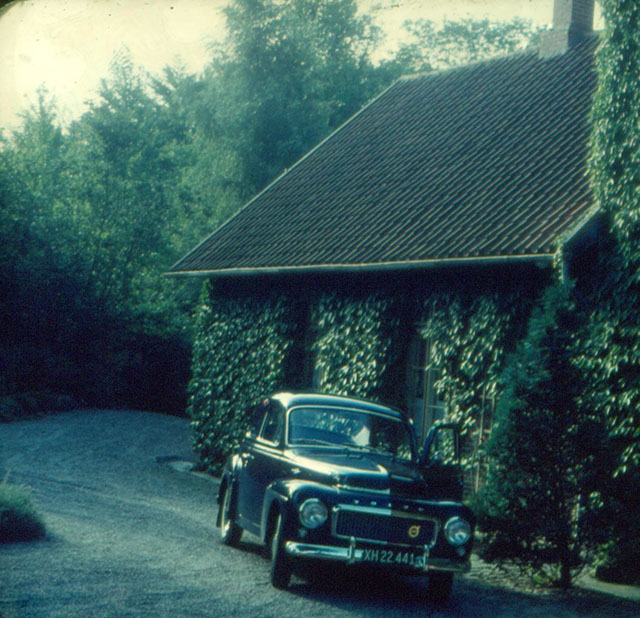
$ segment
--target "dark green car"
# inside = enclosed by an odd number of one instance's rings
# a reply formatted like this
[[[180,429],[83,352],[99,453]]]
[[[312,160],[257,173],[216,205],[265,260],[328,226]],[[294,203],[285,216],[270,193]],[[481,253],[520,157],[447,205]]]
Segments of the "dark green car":
[[[475,520],[471,510],[461,503],[462,485],[459,462],[459,437],[455,425],[438,425],[431,430],[420,455],[412,425],[399,410],[361,400],[327,395],[279,393],[263,401],[252,410],[252,429],[226,464],[220,486],[218,523],[223,544],[236,545],[244,529],[262,539],[271,550],[271,584],[286,589],[296,562],[316,560],[339,562],[357,567],[364,565],[411,574],[427,575],[432,596],[442,599],[450,594],[454,574],[468,572]]]

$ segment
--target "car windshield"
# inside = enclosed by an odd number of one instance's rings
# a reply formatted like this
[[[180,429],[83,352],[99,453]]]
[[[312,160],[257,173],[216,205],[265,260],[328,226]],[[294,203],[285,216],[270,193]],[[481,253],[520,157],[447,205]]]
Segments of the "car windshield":
[[[401,421],[385,416],[368,412],[327,406],[328,407],[303,407],[295,408],[290,412],[288,438],[290,445],[327,445],[374,451],[394,456],[406,460],[412,460],[412,442],[407,426]]]

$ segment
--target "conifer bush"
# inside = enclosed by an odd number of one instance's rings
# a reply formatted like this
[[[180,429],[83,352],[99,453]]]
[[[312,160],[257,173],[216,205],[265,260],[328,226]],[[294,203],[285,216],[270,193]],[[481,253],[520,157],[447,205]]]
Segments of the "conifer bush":
[[[486,558],[493,561],[511,563],[531,569],[552,583],[568,589],[571,585],[573,572],[585,563],[594,540],[590,523],[598,511],[597,484],[603,430],[597,415],[575,404],[582,387],[581,374],[572,361],[572,348],[577,316],[569,288],[559,283],[549,287],[531,319],[527,335],[509,362],[503,378],[505,391],[497,410],[497,422],[488,445],[488,452],[492,463],[481,503],[480,521],[487,536]]]

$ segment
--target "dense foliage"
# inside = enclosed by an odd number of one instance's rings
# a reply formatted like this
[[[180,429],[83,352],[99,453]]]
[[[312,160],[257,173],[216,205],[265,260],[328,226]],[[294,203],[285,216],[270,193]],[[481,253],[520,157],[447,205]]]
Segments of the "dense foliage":
[[[139,71],[124,52],[114,58],[112,71],[86,112],[63,129],[54,103],[42,92],[36,104],[24,112],[22,127],[0,139],[0,250],[3,266],[0,282],[0,417],[11,418],[51,401],[70,402],[63,394],[90,405],[122,405],[170,411],[184,410],[192,332],[190,314],[197,301],[199,282],[166,280],[161,273],[264,186],[340,124],[403,71],[431,68],[412,52],[376,65],[371,61],[382,35],[358,9],[355,0],[296,0],[284,3],[273,0],[234,0],[227,9],[228,39],[212,51],[211,62],[201,76],[168,67],[161,76],[146,76]],[[464,49],[475,36],[483,48],[489,43],[470,26]],[[440,43],[435,38],[424,43],[426,50]],[[522,28],[506,24],[505,31]]]
[[[405,71],[409,69],[414,72],[449,68],[513,52],[528,45],[536,45],[543,30],[532,28],[530,22],[517,18],[510,22],[493,21],[488,19],[476,20],[468,18],[457,21],[446,20],[441,24],[424,19],[406,24],[411,36],[410,40],[402,45],[392,63],[401,63]]]
[[[579,394],[585,390],[586,381],[572,359],[579,317],[569,287],[560,283],[547,288],[541,303],[530,320],[528,334],[520,344],[503,377],[506,389],[498,406],[496,423],[488,447],[491,463],[489,478],[484,494],[486,514],[483,518],[483,529],[488,535],[487,558],[531,567],[566,589],[571,585],[573,569],[581,567],[589,556],[585,551],[593,539],[588,526],[598,501],[594,499],[601,467],[604,463],[601,453],[604,436],[598,414],[576,404]]]
[[[454,286],[449,291],[436,293],[421,301],[420,316],[421,334],[429,344],[429,363],[438,371],[435,386],[446,407],[448,420],[459,423],[463,439],[463,464],[466,472],[467,488],[474,497],[485,480],[488,464],[483,447],[493,425],[496,405],[502,391],[499,379],[507,354],[512,351],[513,342],[519,340],[527,317],[531,311],[535,294],[529,285],[516,285],[515,289],[492,290],[490,285],[485,290],[464,289]]]
[[[448,414],[452,421],[460,422],[464,434],[477,430],[483,409],[491,407],[498,394],[498,378],[511,342],[518,339],[518,331],[529,313],[532,300],[531,291],[519,288],[517,292],[466,293],[453,291],[430,296],[423,304],[421,335],[432,342],[430,353],[432,364],[438,368],[440,374],[436,386],[447,406]]]
[[[65,132],[56,124],[54,106],[41,94],[38,105],[25,113],[23,127],[0,153],[0,229],[4,268],[0,277],[0,368],[0,395],[45,391],[63,393],[85,402],[176,410],[185,404],[179,390],[170,388],[185,379],[189,348],[172,314],[178,305],[158,276],[158,247],[165,246],[163,219],[172,216],[170,202],[177,166],[169,157],[170,141],[153,123],[158,121],[151,100],[127,68],[114,81],[103,85],[101,102]],[[167,377],[163,391],[161,376]]]
[[[501,407],[501,415],[493,437],[494,466],[487,492],[489,554],[499,560],[510,560],[539,569],[555,565],[555,575],[564,586],[570,582],[571,570],[589,559],[589,550],[597,545],[594,560],[599,577],[637,584],[640,556],[640,472],[640,291],[638,274],[640,265],[640,91],[637,84],[640,71],[640,6],[627,0],[605,0],[602,4],[606,27],[597,56],[599,80],[592,113],[593,129],[590,168],[594,198],[601,215],[597,221],[598,242],[574,269],[575,283],[570,297],[568,290],[551,289],[523,348],[505,378],[513,384]]]
[[[197,333],[194,344],[191,382],[189,386],[189,411],[194,431],[194,445],[204,467],[219,472],[227,456],[247,430],[249,418],[246,410],[268,394],[290,386],[287,361],[292,354],[297,325],[295,307],[284,294],[250,291],[238,291],[231,297],[208,285],[204,287],[197,313]]]
[[[386,389],[385,378],[391,363],[393,334],[398,325],[398,317],[393,300],[380,294],[357,296],[345,296],[329,292],[321,297],[312,309],[312,327],[316,335],[312,347],[318,379],[318,388],[324,392],[366,398],[382,399]]]
[[[623,0],[608,0],[602,3],[606,22],[605,37],[598,54],[599,87],[594,101],[593,114],[594,125],[591,167],[592,185],[598,205],[605,214],[607,224],[612,233],[612,242],[600,255],[600,273],[604,284],[593,291],[593,302],[598,304],[591,313],[589,349],[583,359],[585,370],[597,377],[602,388],[593,404],[603,406],[612,431],[624,444],[619,470],[624,473],[629,465],[640,466],[640,379],[637,368],[640,364],[640,222],[640,90],[637,85],[640,72],[640,8],[635,2]]]
[[[583,281],[586,303],[577,364],[590,379],[590,387],[581,396],[581,404],[601,412],[609,437],[610,466],[615,475],[603,485],[601,501],[608,511],[601,524],[609,540],[597,557],[601,576],[618,580],[640,582],[637,566],[640,559],[640,512],[638,501],[640,492],[640,324],[640,90],[637,85],[640,72],[640,5],[629,0],[605,0],[601,3],[606,26],[597,58],[599,85],[594,101],[591,171],[592,185],[597,204],[603,214],[604,239],[590,271]]]

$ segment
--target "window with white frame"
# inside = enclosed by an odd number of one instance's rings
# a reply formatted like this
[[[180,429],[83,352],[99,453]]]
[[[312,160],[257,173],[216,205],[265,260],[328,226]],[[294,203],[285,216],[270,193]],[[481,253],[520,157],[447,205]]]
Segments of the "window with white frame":
[[[429,429],[435,422],[444,418],[446,413],[445,402],[441,399],[436,387],[436,383],[440,376],[440,372],[433,362],[433,340],[422,337],[417,331],[410,344],[408,375],[408,399],[409,413],[413,419],[418,436],[420,440],[424,439]]]

